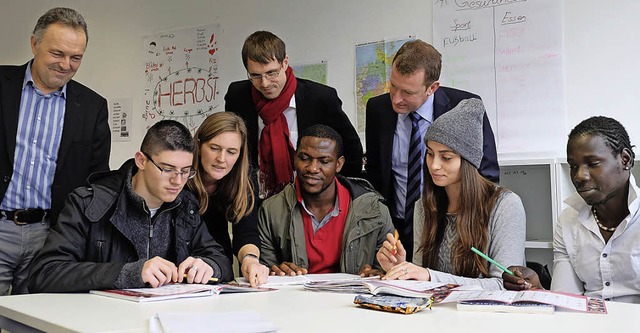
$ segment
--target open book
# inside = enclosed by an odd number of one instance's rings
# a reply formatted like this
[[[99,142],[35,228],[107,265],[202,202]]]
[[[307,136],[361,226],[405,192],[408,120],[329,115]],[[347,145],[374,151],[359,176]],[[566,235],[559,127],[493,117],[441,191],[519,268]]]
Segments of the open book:
[[[330,281],[343,281],[358,280],[362,279],[359,275],[342,273],[328,273],[326,274],[312,274],[289,276],[269,276],[267,282],[260,287],[267,287],[265,288],[297,285],[302,285],[309,282]],[[243,277],[237,277],[236,282],[242,286],[250,286],[249,282]]]
[[[275,289],[265,288],[253,288],[227,284],[217,285],[189,284],[168,284],[163,286],[155,288],[111,289],[113,290],[90,290],[91,294],[127,300],[137,302],[149,302],[181,298],[200,297],[209,296],[224,293],[255,292],[276,290]]]
[[[430,298],[436,294],[444,292],[447,294],[453,288],[457,287],[457,285],[449,285],[442,283],[412,280],[381,280],[377,278],[365,278],[357,280],[327,281],[310,282],[303,285],[305,290],[316,291],[327,291],[332,292],[368,294],[377,295],[381,294],[407,297]]]
[[[155,288],[114,289],[110,290],[91,290],[90,293],[97,295],[110,297],[138,302],[145,302],[156,301],[180,298],[197,297],[209,296],[219,294],[220,290],[219,286],[196,284],[168,284]]]
[[[580,295],[555,292],[544,290],[517,291],[499,290],[491,291],[487,290],[477,291],[457,291],[453,290],[442,302],[444,303],[451,302],[460,302],[462,309],[467,310],[472,310],[475,306],[478,311],[490,311],[495,308],[496,304],[505,306],[500,309],[504,312],[548,311],[541,308],[535,309],[526,309],[525,305],[527,306],[534,307],[533,303],[550,305],[567,309],[584,312],[607,314],[606,307],[604,300]],[[513,310],[507,307],[513,305]],[[523,307],[521,310],[514,307]]]

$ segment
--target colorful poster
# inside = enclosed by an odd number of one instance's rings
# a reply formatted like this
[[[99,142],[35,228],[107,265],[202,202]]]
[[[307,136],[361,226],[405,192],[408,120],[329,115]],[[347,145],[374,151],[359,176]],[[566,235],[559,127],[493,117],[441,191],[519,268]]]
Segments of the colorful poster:
[[[389,85],[388,80],[391,70],[391,66],[393,58],[398,49],[406,42],[415,39],[412,35],[405,39],[399,39],[388,41],[385,40],[366,43],[356,45],[356,61],[355,82],[356,104],[357,132],[361,134],[365,133],[366,118],[366,104],[369,98],[388,92],[389,92]]]
[[[218,108],[222,100],[217,84],[219,76],[218,58],[219,50],[218,42],[220,29],[218,24],[182,29],[161,33],[145,38],[144,42],[145,52],[145,87],[144,94],[145,108],[142,113],[146,129],[161,119],[172,119],[185,124],[193,133],[208,114],[214,113]]]

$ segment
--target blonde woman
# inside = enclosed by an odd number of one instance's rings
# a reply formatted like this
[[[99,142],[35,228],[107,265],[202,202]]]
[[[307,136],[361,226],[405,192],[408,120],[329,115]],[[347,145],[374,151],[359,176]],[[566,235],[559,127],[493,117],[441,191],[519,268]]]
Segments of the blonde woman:
[[[256,226],[255,198],[252,184],[249,177],[250,173],[247,150],[247,130],[242,118],[230,112],[219,112],[207,117],[200,126],[194,137],[196,144],[194,158],[197,174],[188,184],[190,190],[195,194],[199,201],[202,218],[213,238],[224,247],[225,254],[230,258],[235,254],[241,267],[242,274],[254,287],[265,283],[270,269],[259,263],[260,249],[260,241]],[[233,241],[228,233],[228,223],[232,223]]]

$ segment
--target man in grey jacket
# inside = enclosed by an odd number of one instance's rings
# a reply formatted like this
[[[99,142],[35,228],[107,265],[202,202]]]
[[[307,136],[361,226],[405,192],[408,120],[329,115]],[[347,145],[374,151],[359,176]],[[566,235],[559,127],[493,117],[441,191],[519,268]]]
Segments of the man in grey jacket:
[[[125,162],[119,170],[91,175],[88,180],[89,186],[78,188],[70,194],[56,224],[51,230],[40,253],[30,265],[29,292],[78,292],[99,289],[156,287],[173,282],[206,283],[212,276],[224,281],[233,279],[231,263],[223,253],[222,247],[213,240],[199,216],[197,201],[190,192],[182,190],[188,179],[196,175],[192,164],[195,145],[189,131],[184,125],[172,120],[162,120],[149,129],[135,158]]]
[[[349,178],[337,175],[344,163],[342,139],[336,131],[326,125],[315,125],[306,129],[299,137],[294,162],[296,177],[293,183],[286,186],[283,191],[264,201],[259,211],[258,229],[261,240],[261,262],[269,267],[272,275],[291,275],[311,273],[331,273],[338,272],[354,274],[375,274],[379,266],[376,260],[376,252],[385,240],[385,234],[393,232],[393,227],[387,207],[382,202],[382,198],[365,179]]]

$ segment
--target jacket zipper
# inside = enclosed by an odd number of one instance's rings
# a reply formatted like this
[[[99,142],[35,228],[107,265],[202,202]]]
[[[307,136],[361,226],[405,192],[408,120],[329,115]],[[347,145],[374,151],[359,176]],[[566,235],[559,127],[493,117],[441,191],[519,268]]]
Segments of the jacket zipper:
[[[151,259],[150,258],[150,244],[153,237],[153,232],[154,224],[156,224],[152,221],[156,220],[150,216],[150,212],[147,209],[146,204],[143,208],[149,215],[149,238],[147,244],[147,260]],[[163,211],[159,211],[153,216],[156,217],[160,214],[163,213],[170,211],[179,206],[180,206],[180,202],[172,207],[168,208]]]
[[[147,260],[151,259],[150,258],[150,246],[151,240],[153,237],[153,225],[151,217],[149,219],[149,239],[147,243]]]

